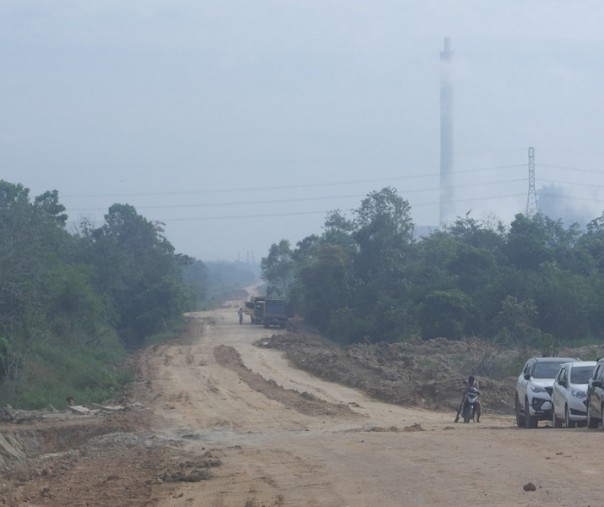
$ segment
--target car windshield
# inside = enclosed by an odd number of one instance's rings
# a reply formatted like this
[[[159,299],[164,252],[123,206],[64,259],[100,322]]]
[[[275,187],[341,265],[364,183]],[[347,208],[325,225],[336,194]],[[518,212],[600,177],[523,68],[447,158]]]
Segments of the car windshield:
[[[571,383],[576,384],[587,384],[592,374],[594,367],[592,366],[579,366],[577,367],[573,367],[571,371]]]
[[[535,364],[533,373],[532,374],[533,378],[550,379],[555,378],[557,374],[562,363],[552,362],[539,362]]]

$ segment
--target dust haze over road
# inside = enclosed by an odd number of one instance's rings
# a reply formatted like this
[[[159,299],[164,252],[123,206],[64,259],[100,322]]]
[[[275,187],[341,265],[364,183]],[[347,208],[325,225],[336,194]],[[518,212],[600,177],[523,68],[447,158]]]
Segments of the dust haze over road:
[[[18,474],[8,474],[4,494],[0,483],[0,505],[11,505],[8,489],[17,487],[28,505],[59,505],[69,499],[71,505],[105,505],[109,498],[116,505],[135,505],[236,507],[309,506],[339,507],[488,505],[493,506],[529,505],[594,506],[603,504],[599,470],[603,432],[580,429],[517,429],[513,417],[486,414],[480,424],[452,424],[453,414],[398,406],[372,400],[358,390],[320,380],[289,365],[282,352],[253,345],[274,332],[251,324],[239,325],[236,312],[240,302],[233,302],[216,311],[190,314],[189,331],[173,342],[148,348],[140,357],[140,379],[130,395],[145,405],[144,411],[139,411],[130,432],[143,434],[144,445],[121,445],[114,458],[102,453],[76,451],[53,465],[53,456],[32,468],[40,472],[18,483]],[[192,476],[190,470],[204,462],[210,470],[204,477]],[[524,491],[526,483],[534,483],[536,491]]]

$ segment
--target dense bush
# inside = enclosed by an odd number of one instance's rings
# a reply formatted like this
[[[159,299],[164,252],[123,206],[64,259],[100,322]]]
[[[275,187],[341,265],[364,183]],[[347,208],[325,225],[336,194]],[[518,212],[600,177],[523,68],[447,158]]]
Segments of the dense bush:
[[[307,321],[339,343],[407,340],[418,336],[427,339],[441,336],[449,338],[480,337],[513,346],[535,346],[547,351],[555,350],[559,345],[602,340],[604,330],[604,214],[590,223],[583,232],[575,223],[569,227],[540,214],[530,217],[518,214],[508,227],[499,222],[474,220],[468,216],[424,237],[414,239],[409,204],[390,187],[369,194],[350,219],[336,211],[328,214],[323,234],[306,237],[293,248],[284,240],[272,246],[268,257],[262,260],[262,275],[268,284],[268,290],[287,295]]]
[[[100,400],[111,395],[127,377],[124,371],[114,369],[125,357],[125,349],[144,345],[149,337],[168,331],[181,321],[183,312],[191,307],[191,291],[182,280],[182,265],[191,260],[175,254],[173,248],[163,235],[161,224],[152,223],[136,213],[131,205],[115,204],[110,208],[102,225],[96,228],[84,221],[73,235],[65,229],[67,216],[55,190],[30,199],[28,190],[21,185],[0,181],[0,402],[16,400],[31,406],[53,403],[64,404],[66,395],[82,400]]]

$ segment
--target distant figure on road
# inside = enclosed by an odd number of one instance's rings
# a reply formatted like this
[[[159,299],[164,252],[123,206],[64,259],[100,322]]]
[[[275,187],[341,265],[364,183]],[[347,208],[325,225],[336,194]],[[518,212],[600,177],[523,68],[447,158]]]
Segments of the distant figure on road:
[[[240,307],[238,311],[239,321],[240,326],[243,322],[243,309]]]

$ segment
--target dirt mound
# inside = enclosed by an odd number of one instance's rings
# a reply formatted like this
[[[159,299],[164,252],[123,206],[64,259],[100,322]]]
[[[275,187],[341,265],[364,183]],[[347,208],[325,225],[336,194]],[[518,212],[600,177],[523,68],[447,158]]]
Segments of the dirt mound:
[[[504,371],[504,367],[517,361],[517,352],[474,341],[452,341],[442,338],[426,341],[395,343],[359,344],[341,348],[313,334],[289,333],[285,335],[276,335],[256,342],[257,346],[284,350],[294,365],[326,380],[361,389],[371,397],[395,404],[443,410],[455,410],[459,404],[464,380],[470,374],[476,375],[481,385],[483,410],[507,414],[512,413],[515,376],[497,379],[490,375]]]

